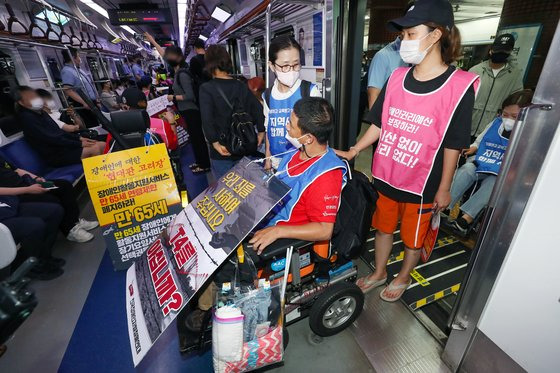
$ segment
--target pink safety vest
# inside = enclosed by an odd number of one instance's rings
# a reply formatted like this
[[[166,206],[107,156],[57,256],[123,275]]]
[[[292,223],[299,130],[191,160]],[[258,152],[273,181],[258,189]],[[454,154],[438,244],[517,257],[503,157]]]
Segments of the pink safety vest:
[[[395,70],[390,77],[386,89],[386,93],[383,105],[381,129],[379,141],[372,164],[372,173],[374,177],[397,189],[417,195],[422,196],[436,157],[444,138],[454,113],[457,107],[470,86],[474,84],[475,94],[478,90],[479,77],[475,74],[456,69],[442,86],[433,92],[422,94],[413,93],[404,88],[404,81],[410,67],[400,67]]]

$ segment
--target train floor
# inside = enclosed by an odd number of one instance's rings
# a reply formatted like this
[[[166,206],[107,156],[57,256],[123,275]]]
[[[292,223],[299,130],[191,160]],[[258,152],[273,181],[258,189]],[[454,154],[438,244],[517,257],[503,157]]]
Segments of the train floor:
[[[59,236],[54,254],[67,260],[64,275],[52,281],[31,283],[39,301],[38,306],[7,344],[7,351],[0,359],[0,372],[134,372],[128,337],[124,304],[125,272],[114,272],[99,229],[93,241],[83,244],[72,243]],[[390,303],[381,301],[378,289],[368,294],[363,312],[352,326],[335,336],[323,339],[320,343],[310,339],[310,330],[306,319],[289,327],[290,341],[286,351],[284,365],[270,370],[280,372],[448,372],[440,357],[442,346],[410,311],[410,301]],[[212,372],[211,350],[192,356],[183,356],[179,353],[176,327],[172,324],[154,346],[156,358],[149,364],[140,365],[136,370],[146,372]],[[94,219],[94,211],[87,192],[81,194],[82,217]],[[194,178],[187,169],[187,189],[200,192],[208,181]],[[357,260],[361,276],[372,270],[366,261]],[[193,163],[190,151],[185,154],[184,164]],[[425,279],[431,280],[432,275],[425,275]]]

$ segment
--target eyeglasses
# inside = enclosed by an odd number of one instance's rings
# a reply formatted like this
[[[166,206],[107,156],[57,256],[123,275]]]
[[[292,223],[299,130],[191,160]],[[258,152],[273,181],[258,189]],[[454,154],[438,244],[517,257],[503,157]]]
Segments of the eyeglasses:
[[[295,71],[299,71],[301,70],[301,66],[298,62],[298,64],[290,65],[282,65],[282,66],[275,63],[274,65],[278,67],[279,67],[282,72],[286,73],[292,70]]]

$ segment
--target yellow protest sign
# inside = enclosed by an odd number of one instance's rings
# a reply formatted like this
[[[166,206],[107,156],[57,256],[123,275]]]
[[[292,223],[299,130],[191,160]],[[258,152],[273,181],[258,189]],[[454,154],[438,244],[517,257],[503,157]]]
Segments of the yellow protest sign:
[[[147,147],[135,148],[90,158],[82,160],[86,180],[95,211],[103,230],[103,234],[116,269],[127,269],[136,257],[141,256],[144,251],[181,209],[180,198],[165,145],[159,144]]]

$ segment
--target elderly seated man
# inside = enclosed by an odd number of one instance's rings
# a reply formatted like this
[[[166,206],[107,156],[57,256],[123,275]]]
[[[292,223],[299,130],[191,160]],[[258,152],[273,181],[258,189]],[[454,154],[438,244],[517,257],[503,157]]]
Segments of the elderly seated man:
[[[17,104],[17,118],[22,125],[25,138],[31,147],[52,167],[57,167],[81,163],[81,159],[90,157],[102,154],[105,146],[103,142],[96,141],[81,137],[78,134],[66,132],[58,126],[58,125],[44,109],[44,100],[37,93],[34,89],[26,86],[21,86],[17,88],[15,97]]]
[[[261,254],[270,245],[280,238],[289,238],[310,241],[325,241],[331,238],[333,231],[340,200],[341,191],[346,178],[346,169],[344,164],[327,144],[334,127],[333,120],[333,108],[324,98],[310,97],[299,100],[294,106],[287,128],[287,139],[298,149],[284,155],[275,175],[292,189],[275,211],[274,215],[265,228],[256,232],[249,242],[257,253]],[[199,331],[205,314],[213,305],[215,297],[216,287],[213,282],[199,296],[198,308],[189,314],[185,321],[186,328],[191,331]]]

